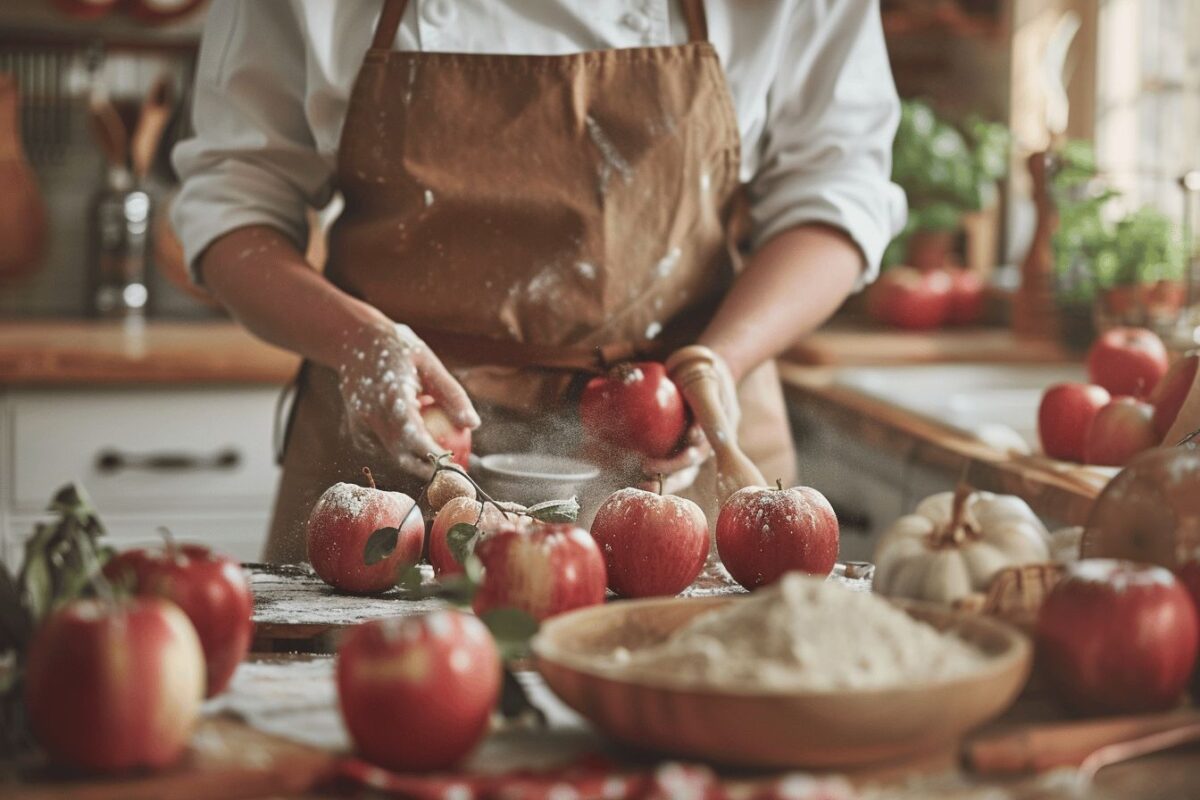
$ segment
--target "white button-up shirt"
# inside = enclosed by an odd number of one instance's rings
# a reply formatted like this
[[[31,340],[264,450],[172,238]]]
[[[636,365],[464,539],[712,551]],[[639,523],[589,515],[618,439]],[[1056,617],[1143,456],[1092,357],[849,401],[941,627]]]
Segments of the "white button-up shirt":
[[[877,0],[705,0],[710,38],[723,64],[735,105],[742,145],[742,180],[748,184],[755,246],[792,225],[818,221],[846,230],[867,257],[864,281],[872,278],[884,248],[904,223],[905,198],[890,178],[891,146],[898,119],[898,102],[883,40]],[[336,153],[351,88],[382,8],[381,0],[215,0],[209,10],[200,53],[194,100],[195,137],[177,145],[173,161],[184,182],[172,216],[191,264],[215,238],[238,227],[260,223],[278,228],[302,244],[306,237],[306,207],[323,207],[331,198]],[[676,0],[410,0],[395,43],[396,49],[517,54],[562,54],[590,50],[667,45],[687,41],[686,22]]]

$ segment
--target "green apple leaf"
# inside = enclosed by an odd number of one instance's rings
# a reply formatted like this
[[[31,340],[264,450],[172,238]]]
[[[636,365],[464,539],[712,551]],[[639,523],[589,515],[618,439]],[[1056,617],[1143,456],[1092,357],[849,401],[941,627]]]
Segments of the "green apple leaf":
[[[453,525],[446,534],[446,542],[449,549],[456,562],[460,564],[465,564],[467,560],[473,553],[475,544],[479,534],[479,529],[473,524],[464,522]]]
[[[515,608],[500,608],[485,612],[480,618],[488,628],[494,638],[503,658],[509,660],[525,657],[528,653],[528,641],[538,632],[539,624],[535,618],[526,612]]]
[[[385,527],[376,530],[369,536],[364,549],[364,563],[369,566],[379,563],[390,555],[395,549],[398,543],[399,531],[396,527]]]
[[[526,513],[530,516],[543,522],[575,522],[581,509],[576,497],[563,500],[552,500],[536,504],[528,508]]]

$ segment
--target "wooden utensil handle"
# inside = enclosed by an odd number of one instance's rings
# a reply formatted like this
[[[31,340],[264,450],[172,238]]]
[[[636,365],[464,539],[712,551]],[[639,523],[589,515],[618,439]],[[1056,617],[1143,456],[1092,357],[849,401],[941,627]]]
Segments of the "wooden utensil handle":
[[[973,740],[967,745],[965,756],[970,767],[980,774],[1012,774],[1043,771],[1057,767],[1082,765],[1093,754],[1109,746],[1140,739],[1157,734],[1200,724],[1200,712],[1144,715],[1071,722],[1031,725]]]
[[[762,474],[738,446],[736,427],[728,417],[721,396],[721,380],[717,373],[715,353],[705,347],[691,346],[678,351],[665,362],[668,372],[689,405],[696,421],[704,432],[714,452],[718,474],[718,499],[721,503],[736,489],[753,485],[766,485]]]
[[[11,75],[0,73],[0,161],[23,160],[20,136],[18,114],[18,92],[16,83]]]

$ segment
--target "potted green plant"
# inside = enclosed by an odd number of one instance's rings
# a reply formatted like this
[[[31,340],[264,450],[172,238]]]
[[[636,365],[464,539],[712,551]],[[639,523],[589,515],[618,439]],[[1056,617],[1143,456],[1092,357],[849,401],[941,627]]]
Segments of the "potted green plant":
[[[972,116],[959,128],[938,117],[929,105],[915,100],[904,100],[902,104],[901,117],[893,148],[892,179],[906,191],[909,204],[909,217],[904,230],[892,243],[885,256],[885,266],[903,261],[922,269],[934,269],[946,266],[966,214],[994,206],[997,180],[1007,172],[1011,138],[1005,126]]]
[[[1091,143],[1075,141],[1065,143],[1056,153],[1056,166],[1050,183],[1052,198],[1058,210],[1059,224],[1053,239],[1057,292],[1060,304],[1073,317],[1090,317],[1099,328],[1124,325],[1169,329],[1183,306],[1185,293],[1182,244],[1176,224],[1162,212],[1147,206],[1122,216],[1117,201],[1121,195],[1097,177],[1098,171]]]

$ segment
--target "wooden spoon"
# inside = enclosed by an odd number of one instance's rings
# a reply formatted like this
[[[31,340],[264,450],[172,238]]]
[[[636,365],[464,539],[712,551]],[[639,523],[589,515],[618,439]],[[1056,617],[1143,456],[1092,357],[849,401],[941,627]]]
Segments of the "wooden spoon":
[[[153,164],[165,130],[171,118],[173,108],[172,104],[170,76],[163,74],[156,79],[150,88],[142,104],[137,122],[130,143],[130,155],[133,172],[138,181],[144,180]]]
[[[766,486],[765,479],[753,462],[741,451],[737,439],[737,430],[727,416],[720,398],[721,383],[716,370],[716,356],[710,349],[700,346],[690,346],[676,352],[665,362],[668,372],[687,402],[713,449],[717,473],[716,488],[718,506],[739,489],[749,486]]]
[[[19,95],[16,83],[10,75],[0,73],[0,184],[5,188],[0,194],[0,278],[11,278],[28,273],[43,259],[47,234],[47,222],[46,211],[35,174],[26,158],[22,145],[19,128]]]
[[[1075,721],[1024,725],[972,740],[965,749],[965,758],[973,771],[983,774],[1014,774],[1044,771],[1061,767],[1080,767],[1089,775],[1106,765],[1200,739],[1200,711],[1184,711]]]

